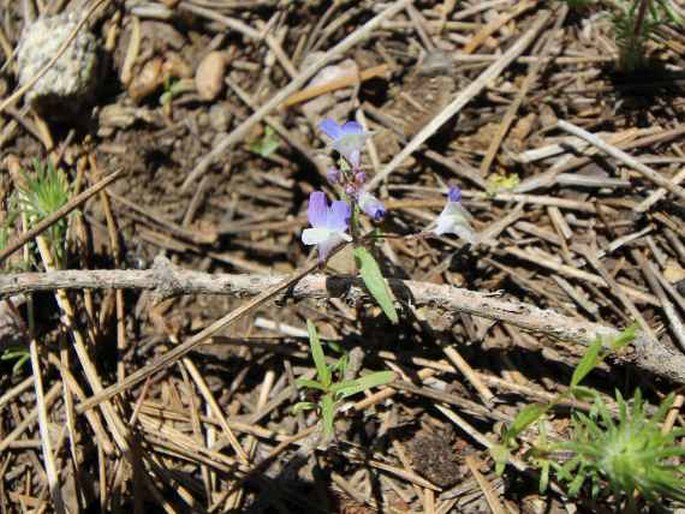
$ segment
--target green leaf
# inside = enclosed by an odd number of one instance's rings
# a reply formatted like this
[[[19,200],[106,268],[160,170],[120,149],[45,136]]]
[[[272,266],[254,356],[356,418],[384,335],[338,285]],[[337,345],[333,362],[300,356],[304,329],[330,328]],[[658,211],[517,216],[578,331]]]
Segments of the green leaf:
[[[506,430],[505,439],[508,441],[513,441],[519,434],[545,414],[550,407],[548,404],[528,404],[518,412],[510,427]]]
[[[508,448],[503,445],[495,444],[489,448],[489,452],[495,463],[495,471],[498,476],[502,475],[505,469],[507,463],[510,457],[510,452]]]
[[[541,495],[544,495],[547,489],[549,483],[550,469],[550,464],[549,460],[544,460],[541,464],[540,476],[539,481],[539,491]]]
[[[379,266],[372,254],[365,247],[355,247],[354,253],[360,273],[361,277],[369,292],[374,298],[383,311],[392,323],[398,323],[399,320],[397,312],[394,306],[392,295],[385,279],[382,274]]]
[[[321,413],[322,420],[324,428],[324,434],[329,437],[333,435],[334,431],[334,400],[332,394],[327,394],[322,397],[320,405]]]
[[[598,336],[590,345],[582,358],[576,367],[572,376],[570,387],[573,388],[577,386],[601,361],[600,354],[602,347],[602,339]]]
[[[331,391],[338,394],[340,398],[345,398],[366,390],[386,384],[390,382],[395,378],[395,374],[391,371],[378,371],[353,380],[348,380],[335,384],[331,387]]]
[[[274,130],[271,126],[266,126],[263,137],[250,145],[250,150],[265,158],[273,154],[280,146],[280,141]]]
[[[307,325],[312,357],[314,361],[320,383],[324,388],[328,388],[331,383],[331,373],[325,361],[325,357],[316,327],[310,320],[307,320]]]
[[[327,388],[325,387],[319,382],[312,380],[301,378],[295,380],[296,385],[301,388],[303,387],[306,388],[314,389],[323,391],[327,391]]]
[[[292,414],[296,414],[303,411],[311,410],[315,408],[316,408],[316,404],[312,402],[308,402],[304,401],[303,402],[299,402],[292,406],[291,410]]]
[[[636,322],[623,329],[609,344],[610,349],[615,352],[621,349],[631,342],[636,338],[639,326]]]

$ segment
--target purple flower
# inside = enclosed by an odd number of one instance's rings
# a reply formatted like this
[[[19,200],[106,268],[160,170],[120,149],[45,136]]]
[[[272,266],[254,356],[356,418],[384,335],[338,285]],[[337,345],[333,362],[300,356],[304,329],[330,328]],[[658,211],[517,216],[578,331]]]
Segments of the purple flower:
[[[363,212],[375,221],[382,219],[386,212],[386,210],[382,202],[365,190],[362,190],[358,197],[358,205]]]
[[[364,131],[361,125],[353,120],[340,125],[330,118],[326,118],[319,125],[320,130],[326,134],[332,141],[332,148],[345,158],[354,169],[358,169],[360,165],[362,148],[370,134]]]
[[[324,261],[333,248],[344,242],[348,242],[353,239],[346,232],[349,227],[349,220],[351,216],[351,207],[346,201],[333,201],[329,208],[325,193],[316,190],[310,194],[308,209],[308,218],[312,228],[305,229],[302,234],[302,242],[306,245],[318,245],[318,255],[320,264]]]
[[[477,239],[476,234],[470,224],[471,216],[461,204],[461,191],[456,187],[450,187],[448,194],[448,202],[439,216],[434,231],[436,235],[441,236],[445,234],[454,234],[464,239],[470,243],[475,244]]]
[[[327,169],[326,177],[330,184],[336,184],[340,183],[342,177],[341,174],[340,170],[334,167]]]

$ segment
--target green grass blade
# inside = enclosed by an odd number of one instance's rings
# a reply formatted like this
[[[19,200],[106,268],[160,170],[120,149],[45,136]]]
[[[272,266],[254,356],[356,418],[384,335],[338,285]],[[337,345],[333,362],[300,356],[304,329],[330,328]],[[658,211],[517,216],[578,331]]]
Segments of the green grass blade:
[[[325,356],[316,327],[310,320],[307,320],[307,328],[309,337],[311,352],[320,382],[324,389],[328,388],[331,383],[331,373],[325,362]]]

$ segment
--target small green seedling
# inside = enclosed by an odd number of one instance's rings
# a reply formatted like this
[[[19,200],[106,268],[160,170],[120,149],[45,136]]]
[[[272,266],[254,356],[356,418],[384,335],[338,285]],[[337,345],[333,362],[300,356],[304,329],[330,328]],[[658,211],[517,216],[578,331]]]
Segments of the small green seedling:
[[[0,361],[7,361],[16,360],[13,366],[12,370],[13,374],[17,374],[21,369],[30,359],[30,353],[28,347],[22,347],[19,346],[15,347],[11,347],[4,350],[0,357]]]
[[[633,73],[645,67],[646,63],[645,48],[645,43],[654,36],[655,31],[659,26],[668,22],[681,23],[680,17],[670,4],[669,0],[565,0],[571,8],[580,9],[592,4],[603,4],[612,11],[611,18],[619,53],[618,69],[625,73]]]
[[[617,390],[618,420],[614,418],[604,401],[597,396],[589,415],[577,411],[573,413],[570,441],[556,444],[556,450],[571,452],[572,457],[562,465],[551,460],[550,464],[559,480],[568,484],[568,494],[575,497],[586,483],[590,485],[590,493],[593,498],[607,496],[607,483],[616,500],[625,500],[624,512],[637,512],[636,498],[640,497],[653,505],[662,505],[664,498],[685,503],[685,465],[673,462],[674,458],[685,456],[685,449],[677,442],[685,433],[685,429],[681,428],[662,433],[661,425],[673,402],[673,395],[667,397],[652,416],[646,412],[639,388],[635,393],[630,406]]]
[[[63,206],[69,201],[70,193],[66,177],[61,171],[57,169],[49,162],[45,165],[36,160],[34,160],[34,174],[23,173],[24,183],[17,191],[17,207],[19,212],[25,214],[28,224],[32,226],[53,213]],[[66,246],[65,246],[67,223],[67,219],[63,218],[46,230],[44,234],[51,247],[57,262],[60,266],[64,264]]]
[[[265,126],[263,137],[253,142],[250,146],[250,150],[264,158],[271,156],[280,146],[280,140],[274,129],[270,126]]]
[[[672,396],[665,399],[654,415],[647,414],[639,388],[633,398],[631,407],[617,391],[618,419],[615,419],[605,402],[596,390],[579,384],[613,352],[619,351],[636,337],[637,325],[632,325],[606,343],[599,336],[589,347],[574,371],[569,389],[547,404],[531,404],[521,409],[510,426],[505,431],[502,444],[496,445],[490,450],[498,473],[502,473],[512,450],[517,447],[517,437],[534,423],[538,422],[563,398],[594,398],[593,407],[588,415],[576,410],[572,414],[570,435],[568,441],[552,443],[547,440],[544,422],[539,422],[539,435],[530,455],[533,464],[540,468],[540,490],[544,493],[552,471],[560,483],[566,483],[569,495],[576,496],[587,483],[593,498],[606,496],[607,483],[616,500],[625,502],[625,512],[637,512],[637,499],[641,497],[647,502],[658,505],[665,499],[685,502],[685,465],[673,463],[673,458],[685,456],[685,448],[680,446],[677,439],[685,435],[685,428],[662,433],[661,424],[673,402]],[[565,461],[556,460],[554,455],[568,455]]]
[[[545,404],[528,404],[518,412],[510,426],[506,427],[502,436],[502,443],[494,445],[489,451],[495,463],[497,474],[502,474],[513,450],[518,448],[518,436],[535,423],[541,420],[556,404],[565,399],[572,398],[584,398],[589,397],[600,398],[598,393],[594,389],[580,386],[580,382],[594,369],[600,365],[610,354],[620,351],[636,337],[637,325],[633,324],[622,331],[607,342],[599,336],[591,343],[573,372],[570,386],[566,392],[558,395],[552,400]],[[543,459],[539,459],[536,463],[542,463],[541,487],[545,487],[548,480],[550,463]],[[544,434],[533,454],[546,454],[548,449]],[[544,423],[539,423],[539,427],[544,431]]]
[[[315,393],[319,396],[317,402],[305,401],[297,403],[293,408],[293,412],[316,409],[322,421],[325,435],[330,438],[334,432],[334,420],[337,408],[343,399],[369,389],[387,384],[394,379],[394,373],[390,371],[379,371],[351,380],[345,380],[344,377],[347,365],[347,358],[345,354],[333,365],[326,364],[324,351],[315,325],[308,319],[307,324],[311,354],[316,368],[317,376],[316,380],[300,379],[295,380],[298,387],[308,389]]]

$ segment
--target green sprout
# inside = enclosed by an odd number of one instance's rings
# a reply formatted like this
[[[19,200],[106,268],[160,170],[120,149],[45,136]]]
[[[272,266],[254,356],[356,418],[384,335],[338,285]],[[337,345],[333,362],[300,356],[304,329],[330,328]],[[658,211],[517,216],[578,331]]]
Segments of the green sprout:
[[[639,388],[633,398],[631,407],[617,391],[618,419],[614,418],[603,400],[597,398],[589,415],[578,412],[573,414],[570,441],[557,444],[558,450],[571,452],[573,456],[565,464],[550,463],[560,481],[568,483],[568,493],[574,497],[588,481],[591,485],[591,495],[595,498],[605,491],[604,483],[608,483],[616,499],[625,498],[627,512],[637,512],[636,495],[653,504],[660,504],[665,498],[685,503],[685,465],[673,463],[673,458],[685,456],[685,448],[679,445],[677,439],[685,434],[684,428],[662,433],[661,424],[673,402],[673,395],[667,397],[651,417],[646,411]]]
[[[645,67],[647,63],[645,48],[645,43],[654,36],[656,30],[659,26],[668,22],[680,23],[681,19],[668,0],[565,0],[570,7],[578,11],[583,9],[593,4],[603,4],[612,11],[611,19],[619,52],[618,69],[625,73],[633,73]]]
[[[319,396],[317,402],[307,401],[299,402],[293,406],[293,412],[316,409],[322,421],[325,435],[330,438],[334,432],[334,422],[336,411],[343,399],[369,389],[387,384],[394,379],[394,373],[390,371],[379,371],[351,380],[344,380],[348,360],[345,354],[333,365],[326,364],[324,351],[315,325],[308,319],[307,324],[311,353],[317,373],[317,380],[312,380],[300,378],[296,380],[297,387],[310,389]]]
[[[271,156],[280,146],[280,140],[274,129],[270,126],[267,125],[264,130],[263,136],[255,141],[250,146],[250,150],[264,158]]]
[[[66,176],[50,162],[44,165],[35,159],[34,164],[34,174],[30,175],[24,172],[24,184],[19,187],[17,199],[18,209],[26,215],[30,227],[53,213],[66,204],[69,200],[70,194]],[[47,229],[44,234],[52,249],[57,263],[63,266],[65,258],[65,245],[67,221],[64,217]]]
[[[17,374],[21,369],[30,359],[30,353],[28,347],[13,346],[6,349],[3,352],[0,356],[0,361],[5,361],[16,360],[13,366],[12,370],[13,374]]]
[[[685,434],[685,428],[662,433],[661,424],[673,401],[672,396],[664,400],[655,414],[648,415],[639,389],[635,393],[631,407],[617,391],[618,416],[616,420],[596,389],[579,385],[583,380],[613,352],[619,351],[636,337],[637,325],[632,325],[606,342],[598,336],[589,347],[574,370],[568,390],[546,404],[530,404],[521,409],[509,427],[505,429],[502,443],[493,446],[490,451],[495,463],[497,473],[502,473],[513,449],[518,447],[517,436],[538,421],[539,435],[528,454],[532,464],[540,469],[540,491],[545,492],[552,471],[561,483],[567,484],[569,495],[576,496],[589,482],[591,496],[595,498],[602,494],[607,483],[616,500],[625,500],[627,512],[636,512],[636,499],[641,496],[647,502],[655,504],[665,499],[685,502],[685,466],[673,463],[672,458],[685,456],[685,450],[676,440]],[[571,430],[567,441],[557,442],[548,441],[543,418],[561,399],[594,398],[593,409],[587,414],[573,410]],[[566,460],[558,463],[557,455],[566,455]]]

